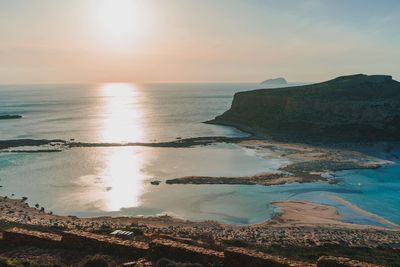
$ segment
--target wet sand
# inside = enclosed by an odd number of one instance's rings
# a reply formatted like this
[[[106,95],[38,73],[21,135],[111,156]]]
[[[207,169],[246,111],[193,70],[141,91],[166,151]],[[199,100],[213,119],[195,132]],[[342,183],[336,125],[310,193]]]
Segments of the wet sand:
[[[311,226],[324,225],[336,225],[343,226],[351,228],[356,227],[354,228],[366,227],[361,225],[353,224],[348,224],[340,221],[341,216],[335,208],[330,206],[319,204],[302,201],[284,201],[280,202],[273,202],[272,204],[280,208],[282,212],[274,219],[279,221],[282,225],[290,225],[303,226],[307,225]]]

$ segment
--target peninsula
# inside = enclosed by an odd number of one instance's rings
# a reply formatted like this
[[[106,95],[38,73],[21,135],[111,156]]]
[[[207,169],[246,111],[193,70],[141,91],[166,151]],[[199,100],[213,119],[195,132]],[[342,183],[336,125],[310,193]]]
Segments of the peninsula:
[[[370,141],[398,141],[400,137],[400,82],[393,80],[391,76],[381,75],[371,75],[358,74],[356,75],[344,76],[320,83],[294,87],[271,89],[262,89],[236,93],[233,100],[231,108],[226,112],[207,123],[233,126],[245,131],[264,137],[269,137],[276,140],[283,141],[313,143],[361,142]]]

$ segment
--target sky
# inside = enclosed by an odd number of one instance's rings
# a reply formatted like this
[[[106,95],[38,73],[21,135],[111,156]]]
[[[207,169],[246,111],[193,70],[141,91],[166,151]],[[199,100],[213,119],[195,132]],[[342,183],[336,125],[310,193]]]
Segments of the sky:
[[[293,82],[307,82],[327,80],[342,75],[359,73],[391,75],[400,80],[400,1],[396,0],[229,0],[30,0],[0,0],[0,83],[88,83],[111,82],[259,82],[268,78],[283,77]]]

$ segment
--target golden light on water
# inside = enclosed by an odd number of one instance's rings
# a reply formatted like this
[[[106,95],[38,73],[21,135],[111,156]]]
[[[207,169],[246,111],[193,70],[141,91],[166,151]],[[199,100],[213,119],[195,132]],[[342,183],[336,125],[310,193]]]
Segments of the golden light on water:
[[[63,201],[69,205],[72,210],[78,205],[74,201],[79,200],[79,204],[90,210],[95,209],[108,212],[119,211],[123,208],[139,207],[141,203],[141,197],[145,190],[145,186],[144,182],[145,176],[142,169],[146,154],[140,148],[130,147],[115,147],[111,148],[97,148],[91,151],[96,154],[96,161],[98,161],[98,169],[92,174],[80,176],[74,183],[79,186],[79,190],[71,192]]]
[[[143,174],[141,173],[142,159],[139,151],[130,147],[116,148],[110,153],[107,154],[105,158],[106,167],[103,174],[104,192],[104,209],[108,211],[117,211],[123,208],[140,206],[140,197],[144,190],[143,179]]]
[[[104,168],[99,175],[101,178],[101,187],[97,189],[96,195],[101,198],[101,209],[108,211],[117,211],[122,208],[135,207],[140,204],[140,197],[143,191],[143,175],[141,171],[143,160],[139,149],[131,147],[116,147],[106,151],[103,155]],[[141,96],[138,88],[133,85],[124,83],[112,83],[100,85],[100,95],[104,104],[104,109],[102,119],[101,140],[104,142],[116,142],[139,141],[143,136],[143,130],[141,124],[141,113],[138,107],[138,102]]]
[[[105,84],[100,87],[100,92],[102,99],[103,97],[104,105],[103,120],[101,132],[101,138],[102,142],[117,142],[140,141],[144,136],[141,118],[142,115],[137,103],[140,101],[140,93],[138,88],[133,85],[124,83],[111,83],[109,84]]]

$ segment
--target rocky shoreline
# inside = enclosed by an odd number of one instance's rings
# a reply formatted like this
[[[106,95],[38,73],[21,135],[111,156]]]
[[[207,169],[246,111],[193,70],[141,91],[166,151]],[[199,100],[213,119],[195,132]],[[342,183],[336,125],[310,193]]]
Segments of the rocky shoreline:
[[[262,185],[266,186],[290,183],[297,183],[320,182],[336,183],[334,173],[341,170],[360,169],[373,169],[393,163],[391,161],[385,160],[353,150],[314,146],[301,144],[294,144],[282,143],[266,140],[242,140],[238,145],[257,151],[269,150],[274,152],[268,157],[280,158],[284,157],[288,159],[289,163],[281,167],[274,173],[263,173],[251,176],[231,177],[191,176],[169,179],[165,180],[167,184],[233,184]]]
[[[44,148],[52,148],[60,150],[83,147],[126,147],[133,146],[156,147],[185,148],[209,145],[217,143],[238,143],[244,140],[251,140],[255,138],[251,137],[242,137],[244,138],[232,137],[217,136],[213,137],[200,137],[181,139],[177,139],[172,141],[160,142],[138,142],[116,143],[105,143],[79,142],[72,139],[71,140],[55,139],[22,139],[4,140],[0,140],[0,152],[13,152],[17,149],[22,152],[22,148],[28,148],[24,151],[40,151]]]
[[[228,143],[251,149],[255,151],[261,151],[265,150],[272,151],[275,158],[287,158],[289,163],[281,167],[275,172],[261,173],[250,176],[230,177],[198,176],[190,176],[165,179],[165,183],[170,184],[229,184],[262,185],[266,186],[290,183],[298,183],[321,182],[335,183],[334,173],[339,170],[362,169],[372,169],[393,163],[390,161],[381,159],[356,150],[344,147],[322,146],[303,144],[297,144],[278,142],[251,136],[242,138],[220,137],[201,137],[184,139],[180,139],[168,142],[143,143],[139,142],[133,143],[92,143],[78,142],[74,140],[69,141],[58,139],[32,139],[0,140],[0,153],[40,153],[61,152],[68,149],[91,147],[121,147],[134,146],[157,147],[188,148],[198,146],[205,146],[220,143]],[[161,182],[152,182],[153,185],[159,185]]]
[[[396,248],[400,243],[400,233],[397,229],[347,223],[340,221],[341,216],[334,207],[302,201],[277,202],[273,204],[282,208],[273,219],[262,223],[251,225],[226,225],[211,221],[199,222],[186,221],[166,216],[156,217],[111,217],[81,218],[73,216],[58,216],[41,209],[30,207],[26,204],[25,199],[0,198],[0,229],[9,229],[16,226],[48,232],[57,233],[61,231],[83,231],[87,233],[101,234],[106,238],[113,230],[122,229],[135,232],[135,240],[142,242],[149,242],[158,238],[162,238],[186,243],[209,249],[220,250],[226,247],[241,247],[285,257],[289,255],[296,260],[301,260],[305,262],[315,261],[321,255],[350,256],[350,258],[367,260],[376,263],[382,263],[395,262],[400,259]],[[293,253],[294,249],[298,253]],[[370,252],[370,256],[365,255]]]
[[[289,174],[281,173],[264,173],[256,175],[251,176],[233,177],[222,177],[200,176],[189,176],[180,178],[170,179],[166,180],[166,184],[231,184],[254,185],[265,185],[263,186],[277,185],[296,182],[300,183],[315,182],[321,181],[322,182],[328,182],[328,179],[324,178],[319,175],[315,174],[305,174],[302,176],[290,176]]]

